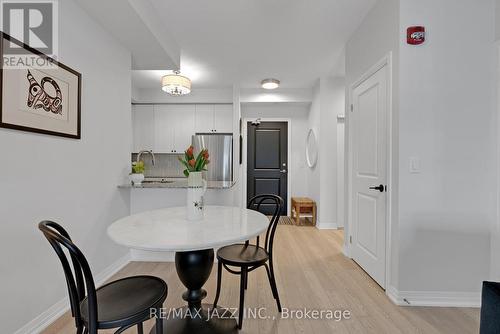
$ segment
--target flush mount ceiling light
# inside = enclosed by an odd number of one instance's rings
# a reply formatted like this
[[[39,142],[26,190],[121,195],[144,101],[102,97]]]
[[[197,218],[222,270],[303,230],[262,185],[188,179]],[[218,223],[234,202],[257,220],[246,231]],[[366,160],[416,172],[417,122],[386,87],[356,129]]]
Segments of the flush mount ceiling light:
[[[163,76],[161,80],[162,90],[172,95],[179,96],[189,94],[191,91],[191,80],[184,76],[180,75],[180,71],[174,71],[174,73]]]
[[[261,84],[262,88],[270,90],[275,89],[279,87],[280,81],[276,79],[270,78],[269,79],[265,79],[261,81]]]

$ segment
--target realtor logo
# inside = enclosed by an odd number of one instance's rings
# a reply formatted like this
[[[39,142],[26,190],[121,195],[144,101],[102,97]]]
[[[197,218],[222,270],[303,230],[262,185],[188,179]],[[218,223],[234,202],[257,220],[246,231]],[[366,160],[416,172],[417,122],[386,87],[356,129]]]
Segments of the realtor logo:
[[[57,34],[58,30],[57,21],[57,0],[30,1],[10,0],[0,0],[0,10],[1,28],[3,32],[50,57],[57,58]],[[15,43],[4,43],[3,54],[11,56],[20,56],[32,53]]]

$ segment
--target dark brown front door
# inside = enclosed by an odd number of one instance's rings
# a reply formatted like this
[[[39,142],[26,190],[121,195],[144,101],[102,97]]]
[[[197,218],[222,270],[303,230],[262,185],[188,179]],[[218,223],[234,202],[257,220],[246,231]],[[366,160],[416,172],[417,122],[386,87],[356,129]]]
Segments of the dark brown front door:
[[[287,163],[288,159],[287,154],[288,147],[287,140],[288,124],[285,122],[262,122],[259,124],[252,124],[252,122],[248,122],[247,172],[247,198],[248,200],[257,195],[264,194],[274,194],[280,196],[284,201],[281,214],[286,216],[287,212],[287,177],[288,167]],[[271,214],[270,209],[267,213]],[[263,211],[265,206],[263,203]]]

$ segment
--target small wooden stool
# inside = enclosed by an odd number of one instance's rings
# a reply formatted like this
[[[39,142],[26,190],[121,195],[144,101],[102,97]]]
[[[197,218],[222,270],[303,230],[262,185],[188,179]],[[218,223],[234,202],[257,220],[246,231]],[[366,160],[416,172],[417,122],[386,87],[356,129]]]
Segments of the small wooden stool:
[[[300,218],[311,218],[314,226],[316,225],[316,203],[312,199],[305,197],[292,197],[291,200],[292,210],[291,214],[293,219],[295,219],[295,224],[300,226]]]

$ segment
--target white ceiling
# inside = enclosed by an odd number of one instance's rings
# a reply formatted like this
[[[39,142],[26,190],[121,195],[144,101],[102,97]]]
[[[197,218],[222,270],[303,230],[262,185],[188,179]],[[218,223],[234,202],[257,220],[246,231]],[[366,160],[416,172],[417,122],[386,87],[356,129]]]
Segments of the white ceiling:
[[[76,0],[82,8],[88,12],[97,21],[114,36],[131,52],[132,69],[161,69],[178,67],[180,62],[180,49],[175,41],[169,33],[160,18],[155,12],[155,9],[148,0],[131,0],[127,1],[121,0]]]
[[[212,0],[208,1],[192,0],[141,0],[150,2],[167,30],[173,37],[180,48],[182,73],[192,78],[193,89],[230,87],[234,84],[239,84],[244,88],[258,87],[260,80],[270,77],[281,80],[283,88],[311,87],[319,76],[331,73],[344,48],[345,43],[377,0]],[[166,72],[158,71],[134,71],[133,78],[134,86],[138,88],[158,88],[160,77]]]

